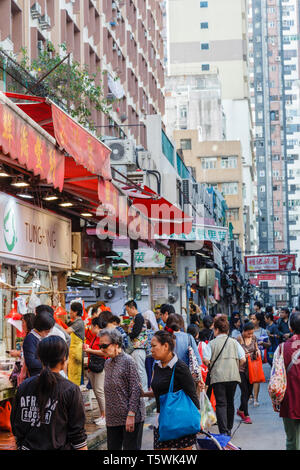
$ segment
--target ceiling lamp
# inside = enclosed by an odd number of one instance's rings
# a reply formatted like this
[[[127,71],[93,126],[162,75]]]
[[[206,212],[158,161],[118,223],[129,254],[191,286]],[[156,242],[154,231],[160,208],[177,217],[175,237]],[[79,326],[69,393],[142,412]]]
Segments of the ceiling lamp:
[[[45,201],[49,202],[53,201],[58,200],[58,196],[54,194],[49,193],[42,199]]]
[[[73,205],[73,203],[68,201],[64,201],[58,205],[61,207],[68,208],[68,207],[72,207]]]
[[[18,187],[16,188],[28,187],[30,186],[29,183],[26,182],[23,177],[16,177],[18,178],[14,178],[13,182],[10,184],[13,186]]]
[[[28,192],[28,189],[25,189],[25,190],[17,194],[17,196],[18,196],[24,199],[34,199],[34,196]]]
[[[5,170],[1,164],[0,167],[0,177],[9,177],[12,176],[8,174]]]

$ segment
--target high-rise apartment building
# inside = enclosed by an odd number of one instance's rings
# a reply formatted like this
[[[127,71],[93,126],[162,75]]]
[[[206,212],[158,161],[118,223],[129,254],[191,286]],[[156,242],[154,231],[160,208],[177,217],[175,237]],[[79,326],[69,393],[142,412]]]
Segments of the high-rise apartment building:
[[[251,88],[251,96],[255,126],[256,163],[257,169],[259,248],[260,253],[287,252],[299,254],[300,232],[300,178],[299,155],[300,145],[299,78],[299,24],[300,4],[299,0],[253,0],[249,2],[250,36]]]
[[[255,176],[255,157],[252,143],[253,137],[253,126],[250,99],[248,59],[248,35],[247,0],[209,0],[205,1],[191,0],[169,0],[167,9],[168,17],[168,75],[166,83],[166,107],[169,122],[169,112],[173,118],[176,130],[183,129],[180,124],[185,116],[184,103],[184,92],[181,93],[182,77],[190,88],[190,96],[198,94],[198,103],[202,98],[190,83],[193,78],[204,76],[218,77],[220,84],[220,98],[217,104],[215,95],[209,100],[210,110],[209,117],[214,124],[218,124],[214,130],[219,136],[203,132],[201,137],[201,128],[205,130],[205,124],[210,124],[209,119],[206,123],[203,119],[203,110],[194,103],[188,109],[187,123],[193,123],[191,130],[198,130],[199,141],[204,140],[222,140],[237,141],[241,142],[242,160],[242,192],[244,200],[244,215],[245,224],[250,230],[250,235],[244,250],[255,252],[257,247],[256,232],[256,199]],[[177,121],[174,120],[174,107],[170,109],[175,96],[174,83],[177,79],[179,85],[177,97],[178,106],[182,108],[182,117],[177,106]],[[204,88],[202,95],[205,103],[204,92],[208,97],[208,90]],[[173,93],[173,98],[167,95],[170,88]],[[211,113],[214,107],[218,114]],[[195,98],[189,100],[190,104]]]
[[[22,47],[26,48],[30,59],[35,59],[46,46],[46,42],[51,41],[56,47],[65,42],[68,52],[72,53],[72,59],[87,67],[91,73],[97,73],[98,82],[103,79],[104,97],[117,88],[120,99],[113,107],[113,112],[108,116],[95,112],[93,117],[101,135],[129,136],[146,148],[146,128],[142,125],[145,121],[145,116],[158,113],[164,115],[164,44],[162,35],[163,23],[163,11],[158,0],[67,0],[62,1],[50,0],[0,0],[0,47],[9,52],[18,55]],[[101,75],[105,70],[107,75]],[[121,128],[115,128],[115,123]]]

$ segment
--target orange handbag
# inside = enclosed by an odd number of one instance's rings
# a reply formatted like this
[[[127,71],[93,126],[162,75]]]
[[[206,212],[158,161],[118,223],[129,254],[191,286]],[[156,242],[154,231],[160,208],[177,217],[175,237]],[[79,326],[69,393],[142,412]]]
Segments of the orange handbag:
[[[251,360],[250,356],[248,356],[248,362],[249,380],[250,384],[256,383],[260,383],[265,382],[265,378],[262,364],[262,360],[260,355],[258,355],[258,356],[255,360]]]
[[[0,407],[0,429],[4,431],[12,432],[11,424],[10,420],[11,412],[12,406],[11,408],[11,404],[8,400],[3,407]]]

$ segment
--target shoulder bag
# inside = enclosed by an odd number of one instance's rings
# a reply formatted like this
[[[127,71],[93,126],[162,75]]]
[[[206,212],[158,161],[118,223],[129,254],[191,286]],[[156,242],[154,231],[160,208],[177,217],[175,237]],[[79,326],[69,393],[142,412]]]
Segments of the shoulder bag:
[[[218,355],[214,362],[213,361],[212,365],[208,366],[208,371],[205,384],[207,385],[205,386],[210,386],[211,376],[211,371],[214,366],[216,362],[219,358],[223,351],[229,338],[229,335],[228,335],[221,350]]]
[[[90,358],[88,368],[91,372],[98,373],[102,372],[104,370],[105,360],[103,357],[90,353]],[[92,349],[92,345],[93,346],[96,339],[97,338],[95,338],[92,343],[90,348]]]
[[[201,417],[200,412],[189,396],[182,390],[175,392],[173,391],[174,385],[174,376],[176,367],[176,363],[173,368],[173,371],[168,393],[160,396],[159,434],[159,441],[162,442],[181,438],[185,436],[192,435],[199,433],[201,429]]]

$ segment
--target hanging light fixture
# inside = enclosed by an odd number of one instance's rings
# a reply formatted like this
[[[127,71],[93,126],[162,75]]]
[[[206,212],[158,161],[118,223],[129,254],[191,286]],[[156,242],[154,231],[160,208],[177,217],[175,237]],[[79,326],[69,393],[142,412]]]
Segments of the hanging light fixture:
[[[24,189],[26,190],[22,191],[16,195],[24,199],[34,199],[34,196],[28,192],[28,189]]]
[[[58,200],[58,196],[56,194],[52,193],[47,193],[45,197],[44,196],[43,200],[49,202],[53,201]]]
[[[9,177],[12,176],[8,174],[5,170],[1,164],[0,167],[0,177]]]
[[[61,207],[68,208],[68,207],[72,207],[74,204],[72,202],[68,201],[64,201],[58,205]]]
[[[92,214],[88,212],[82,212],[81,215],[83,217],[93,217],[93,214]]]
[[[16,187],[19,188],[29,187],[31,185],[25,181],[23,176],[19,176],[15,178],[14,179],[11,184],[11,185]]]

